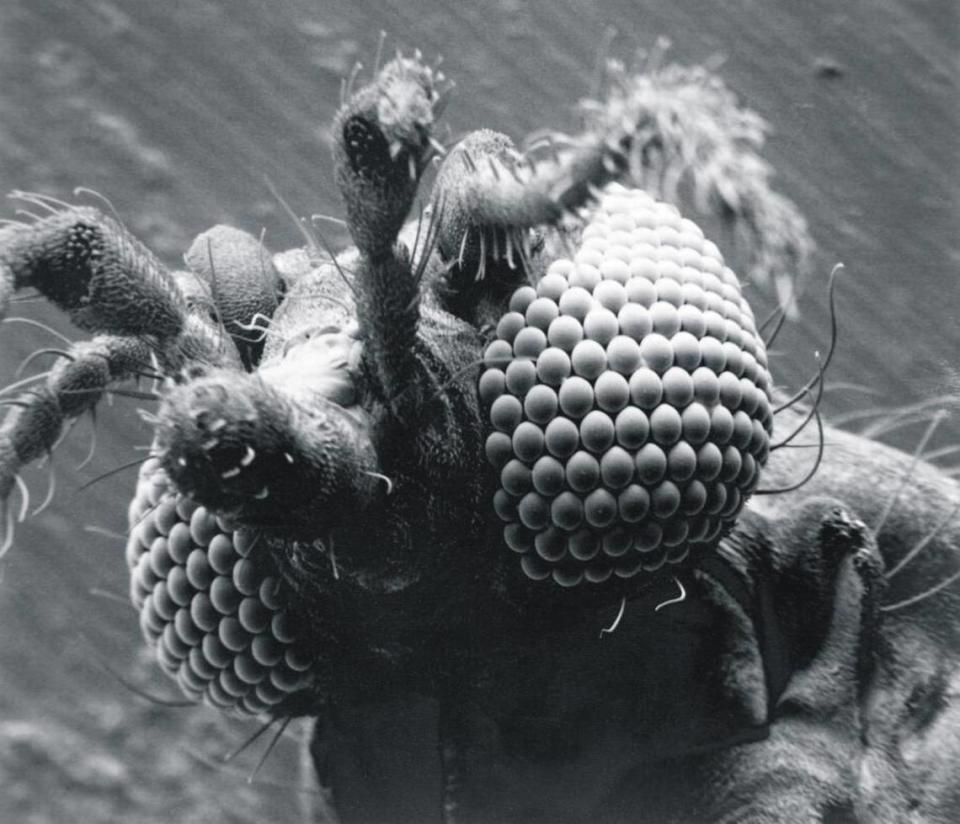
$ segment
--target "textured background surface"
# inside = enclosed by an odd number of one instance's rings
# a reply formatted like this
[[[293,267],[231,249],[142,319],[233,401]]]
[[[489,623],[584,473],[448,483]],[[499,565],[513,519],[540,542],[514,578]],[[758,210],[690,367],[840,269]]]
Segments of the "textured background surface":
[[[518,137],[544,125],[575,131],[574,103],[590,90],[603,29],[618,28],[610,52],[624,58],[664,34],[673,41],[672,58],[686,63],[725,58],[718,72],[776,131],[767,153],[779,173],[778,186],[805,210],[821,250],[801,321],[782,333],[773,366],[781,383],[794,384],[813,368],[813,349],[824,349],[827,325],[822,285],[833,262],[848,264],[839,299],[842,339],[831,380],[869,385],[877,396],[847,390],[832,392],[827,408],[837,414],[876,403],[900,404],[960,391],[957,274],[960,263],[957,88],[960,23],[952,0],[762,2],[750,0],[479,2],[454,6],[443,2],[231,1],[4,0],[0,7],[0,191],[23,188],[67,198],[76,185],[108,194],[130,227],[170,263],[176,263],[194,235],[215,222],[231,222],[256,233],[262,226],[275,250],[298,243],[297,235],[265,189],[267,175],[299,213],[339,213],[325,131],[338,100],[340,79],[357,59],[371,64],[380,28],[389,32],[388,46],[446,55],[445,69],[459,84],[445,118],[454,134],[483,124]],[[81,473],[74,470],[88,447],[89,421],[81,422],[55,456],[60,489],[52,509],[19,529],[17,543],[0,570],[0,822],[286,821],[294,814],[297,796],[280,786],[295,779],[295,740],[285,740],[252,788],[240,772],[209,771],[190,753],[221,754],[253,727],[206,710],[170,710],[147,705],[100,667],[104,659],[137,683],[172,698],[174,690],[139,652],[135,614],[126,606],[88,594],[91,586],[126,593],[121,543],[83,531],[84,525],[122,530],[132,470],[77,493],[80,484],[136,456],[131,446],[148,443],[149,431],[135,420],[133,401],[121,399],[100,414],[97,456]],[[0,326],[0,382],[9,382],[21,357],[52,342],[45,334],[21,325]],[[75,337],[78,333],[40,303],[18,303],[13,313],[46,320]],[[937,444],[958,442],[960,415],[938,432]],[[909,449],[920,436],[917,426],[891,438]],[[43,495],[45,475],[28,475],[37,500]],[[769,303],[758,294],[758,316]],[[239,759],[248,771],[256,756]]]

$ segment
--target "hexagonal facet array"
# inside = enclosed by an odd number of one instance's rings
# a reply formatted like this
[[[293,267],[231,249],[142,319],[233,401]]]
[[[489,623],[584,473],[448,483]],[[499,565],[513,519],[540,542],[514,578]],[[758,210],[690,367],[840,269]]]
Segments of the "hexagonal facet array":
[[[221,708],[235,708],[253,714],[266,712],[311,683],[311,659],[298,644],[294,625],[284,606],[281,586],[265,553],[257,552],[257,534],[247,530],[235,530],[186,496],[173,492],[165,475],[153,460],[144,463],[129,516],[132,527],[125,555],[130,572],[130,597],[140,612],[141,634],[154,647],[160,667],[175,678],[186,695]]]
[[[615,574],[625,578],[685,560],[691,550],[714,544],[724,525],[733,522],[756,483],[768,455],[773,423],[766,351],[736,277],[714,245],[693,222],[641,191],[611,185],[591,217],[575,260],[556,259],[537,285],[517,288],[486,352],[478,390],[494,429],[486,441],[487,457],[501,475],[494,501],[508,547],[520,554],[523,570],[532,579],[550,578],[564,586],[603,581]]]

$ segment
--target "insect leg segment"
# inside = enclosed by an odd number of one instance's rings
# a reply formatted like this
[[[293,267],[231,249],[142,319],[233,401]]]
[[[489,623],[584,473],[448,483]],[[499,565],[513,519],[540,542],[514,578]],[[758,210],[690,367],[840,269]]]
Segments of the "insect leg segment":
[[[420,315],[420,272],[414,272],[410,253],[395,241],[416,195],[420,176],[433,150],[429,132],[438,98],[431,69],[418,60],[399,57],[383,68],[373,83],[359,90],[339,111],[334,122],[336,178],[346,204],[349,228],[360,253],[355,279],[358,319],[365,345],[364,357],[387,403],[403,393],[416,370],[415,347]],[[432,250],[425,248],[419,253],[422,260],[428,259]]]
[[[67,313],[75,324],[90,331],[124,335],[152,334],[162,338],[176,336],[182,329],[185,303],[169,272],[150,251],[115,220],[92,208],[80,207],[63,210],[31,223],[7,226],[0,230],[0,272],[8,273],[6,280],[15,289],[32,286]]]
[[[306,399],[302,387],[285,387],[282,380],[274,383],[260,374],[246,374],[225,370],[212,370],[205,375],[168,391],[160,408],[157,445],[163,467],[180,490],[214,511],[229,511],[242,522],[261,526],[308,527],[322,532],[342,517],[353,516],[375,497],[376,480],[367,473],[377,471],[376,458],[359,412],[354,414],[319,395]]]
[[[149,369],[152,350],[142,338],[102,335],[73,346],[61,356],[42,382],[35,383],[18,395],[1,401],[11,407],[0,427],[0,501],[6,500],[22,467],[50,452],[61,434],[65,422],[93,408],[111,385]]]

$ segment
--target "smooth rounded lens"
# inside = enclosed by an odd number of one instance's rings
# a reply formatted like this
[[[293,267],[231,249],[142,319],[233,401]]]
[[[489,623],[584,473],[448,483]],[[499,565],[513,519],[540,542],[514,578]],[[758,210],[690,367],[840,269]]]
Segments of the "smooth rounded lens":
[[[577,529],[583,521],[583,503],[579,496],[569,491],[564,491],[551,503],[551,517],[553,524],[563,530],[570,531]]]
[[[642,520],[649,510],[650,500],[648,491],[637,484],[631,484],[618,495],[618,509],[621,519],[629,523],[636,523]]]
[[[741,409],[734,414],[734,428],[732,442],[741,450],[746,450],[750,443],[753,433],[752,421],[748,414]]]
[[[647,521],[639,525],[635,533],[635,540],[634,545],[639,552],[648,553],[652,552],[661,546],[663,531],[659,524],[652,521]]]
[[[637,452],[634,461],[639,479],[648,486],[659,482],[665,475],[667,467],[667,459],[663,449],[652,443],[648,443]]]
[[[663,481],[654,488],[651,493],[651,510],[659,519],[666,519],[675,514],[679,508],[681,496],[678,486],[670,481]]]
[[[171,598],[167,590],[165,582],[161,581],[154,588],[152,592],[154,608],[159,616],[166,621],[171,621],[180,607]]]
[[[710,432],[710,415],[705,406],[699,403],[695,402],[686,407],[681,414],[683,439],[693,445],[698,446],[706,441]]]
[[[675,518],[664,524],[663,530],[663,545],[667,547],[678,547],[684,544],[687,540],[689,533],[689,525],[685,518]],[[678,560],[674,562],[678,562],[685,557],[685,553],[676,553],[672,556]]]
[[[619,331],[619,325],[615,313],[607,307],[593,309],[589,312],[583,322],[584,331],[587,339],[594,341],[604,347]],[[615,282],[602,285],[618,286]]]
[[[536,365],[538,377],[542,382],[551,386],[559,386],[571,372],[571,363],[570,358],[565,351],[557,347],[550,347],[542,352],[538,358]]]
[[[241,557],[249,557],[259,543],[263,533],[255,529],[238,529],[233,533],[232,538],[234,548]]]
[[[711,515],[718,515],[726,506],[728,501],[729,495],[728,489],[725,484],[718,482],[708,486],[708,496],[705,508],[705,512]]]
[[[572,287],[581,287],[592,293],[593,289],[601,282],[602,278],[597,267],[588,263],[578,263],[575,270],[570,276],[569,281]]]
[[[191,516],[190,527],[191,536],[194,542],[201,546],[207,546],[213,537],[220,533],[215,516],[202,506],[197,508]]]
[[[554,456],[561,459],[565,459],[574,453],[579,445],[579,430],[576,424],[567,418],[556,418],[547,425],[545,432],[545,442],[547,450]]]
[[[525,313],[526,321],[528,325],[546,332],[550,324],[559,314],[559,309],[556,302],[546,297],[538,297],[529,305]]]
[[[738,379],[743,376],[745,368],[745,363],[743,357],[743,353],[739,346],[730,341],[724,341],[723,347],[726,358],[726,370],[733,372]]]
[[[270,634],[262,634],[255,637],[251,644],[251,653],[255,661],[263,666],[268,667],[276,665],[280,661],[283,656],[283,646]]]
[[[734,426],[734,418],[732,412],[725,407],[717,405],[711,411],[711,440],[720,445],[727,444],[733,436]]]
[[[516,521],[518,517],[515,499],[503,489],[499,489],[494,493],[493,502],[494,511],[501,520],[508,523]]]
[[[203,638],[189,653],[187,660],[190,669],[199,677],[205,680],[210,680],[217,676],[217,668],[212,665],[205,657],[201,646]]]
[[[179,517],[185,524],[189,524],[190,519],[193,513],[199,505],[197,501],[190,497],[185,495],[179,495],[176,505],[177,513]]]
[[[278,580],[272,576],[267,576],[261,581],[258,596],[267,608],[273,610],[279,610],[283,605],[282,592],[280,584]]]
[[[232,579],[235,587],[242,595],[251,596],[257,593],[261,581],[261,577],[258,573],[255,565],[250,559],[241,559],[234,567],[232,575]]]
[[[242,600],[238,609],[238,618],[244,629],[253,634],[265,631],[270,624],[271,614],[257,597],[247,597]]]
[[[701,360],[701,364],[712,370],[715,374],[719,375],[725,370],[726,362],[726,356],[721,341],[713,337],[708,336],[700,340]]]
[[[490,416],[491,422],[496,429],[506,433],[512,433],[521,420],[523,411],[521,403],[517,398],[510,395],[503,395],[496,400],[491,407]]]
[[[694,386],[694,399],[709,408],[719,402],[719,381],[717,376],[712,369],[704,366],[700,366],[691,375]]]
[[[538,557],[529,553],[521,558],[521,568],[526,576],[532,580],[541,581],[551,577],[551,568],[548,564]]]
[[[554,302],[558,301],[562,295],[569,287],[568,281],[566,277],[558,273],[547,273],[539,282],[536,287],[537,295],[540,297],[547,298]]]
[[[536,290],[531,286],[525,285],[518,288],[512,295],[509,304],[509,310],[523,314],[537,296]]]
[[[580,451],[571,456],[566,465],[566,474],[567,484],[574,490],[578,492],[586,492],[594,488],[599,483],[600,471],[599,463],[596,458],[586,452]]]
[[[493,432],[487,438],[485,444],[485,453],[488,460],[494,468],[499,469],[503,467],[513,454],[512,440],[510,436],[502,432]]]
[[[640,275],[635,275],[630,278],[625,287],[627,296],[630,303],[639,305],[648,309],[657,301],[657,295],[654,285],[647,277]],[[631,268],[632,273],[636,271],[632,266]]]
[[[533,533],[521,524],[517,523],[513,523],[504,527],[503,533],[504,541],[511,550],[521,554],[530,550],[533,546]]]
[[[627,529],[623,527],[615,527],[603,535],[602,542],[602,547],[605,554],[610,557],[619,557],[623,555],[632,547],[634,539],[632,533]]]
[[[519,497],[531,490],[531,473],[529,468],[521,461],[517,459],[511,459],[501,471],[500,480],[503,489],[512,495]]]
[[[582,561],[588,561],[596,557],[600,550],[601,546],[601,542],[599,536],[587,529],[582,529],[569,536],[567,543],[567,549],[571,556],[577,560]]]
[[[681,267],[672,261],[664,261],[657,264],[662,275],[655,284],[659,301],[678,307],[682,304],[683,297],[681,280],[683,276]]]
[[[209,597],[206,593],[197,593],[192,599],[189,607],[192,620],[199,628],[205,632],[210,632],[214,630],[219,622],[221,615],[219,611],[214,607]]]
[[[583,340],[574,348],[571,358],[573,370],[578,375],[588,380],[594,380],[605,370],[607,365],[605,348],[596,340]]]
[[[627,335],[638,343],[648,334],[652,331],[652,320],[649,312],[643,305],[631,302],[626,304],[618,312],[618,322],[621,334]]]
[[[678,310],[673,304],[662,300],[659,300],[651,306],[649,311],[652,323],[652,327],[654,332],[663,336],[669,338],[676,334],[680,331],[680,318]]]
[[[520,359],[534,360],[546,348],[547,344],[545,331],[535,327],[526,327],[517,334],[514,340],[511,354]],[[496,341],[488,346],[488,352],[498,342]],[[508,364],[495,364],[505,369]]]
[[[478,384],[478,392],[481,402],[485,406],[489,406],[498,397],[506,391],[506,385],[504,372],[499,369],[488,369],[482,374]]]
[[[231,538],[224,533],[220,533],[212,540],[207,548],[207,558],[211,567],[217,574],[226,575],[231,573],[234,564],[239,558]]]
[[[512,443],[514,453],[523,461],[530,463],[534,461],[542,454],[544,447],[544,435],[540,427],[528,420],[520,423],[513,434]]]
[[[610,413],[616,413],[623,409],[629,401],[630,397],[629,385],[624,377],[616,372],[608,371],[600,375],[595,382],[594,389],[597,405],[603,410]]]
[[[743,393],[742,387],[738,378],[732,372],[726,371],[719,375],[719,390],[721,403],[728,409],[732,411],[736,410],[740,405]]]
[[[668,464],[668,474],[673,481],[683,482],[692,478],[696,470],[696,453],[693,447],[685,441],[680,441],[670,449],[667,456]]]
[[[667,370],[662,379],[664,402],[679,409],[684,407],[692,401],[694,396],[693,380],[687,371],[678,366],[674,366]]]
[[[195,546],[190,535],[190,530],[187,523],[181,521],[176,523],[170,528],[167,539],[168,551],[173,559],[180,564],[184,563],[189,555],[194,550]]]
[[[548,343],[552,346],[557,347],[567,352],[571,352],[576,345],[583,339],[584,335],[583,327],[577,319],[568,315],[562,315],[554,320],[550,325],[547,335]]]
[[[190,610],[186,608],[180,608],[177,612],[174,618],[174,627],[179,638],[190,647],[195,646],[201,642],[204,633],[191,618]]]
[[[642,365],[641,352],[641,346],[633,338],[626,335],[618,335],[609,342],[606,352],[610,368],[623,375],[631,375]]]
[[[565,415],[571,418],[578,419],[586,415],[593,408],[594,400],[594,388],[587,379],[578,376],[574,376],[564,381],[559,390],[559,406]]]
[[[207,553],[202,549],[198,548],[192,552],[188,557],[185,569],[189,583],[198,590],[205,590],[211,582],[215,574],[208,561]]]
[[[697,456],[697,477],[703,481],[712,481],[718,477],[722,467],[723,459],[722,453],[719,447],[713,443],[706,443],[699,450]]]
[[[631,375],[628,385],[633,403],[643,409],[653,409],[661,402],[663,394],[662,382],[660,376],[650,368],[642,367]]]
[[[613,422],[607,414],[597,409],[587,414],[580,425],[580,440],[587,449],[593,452],[602,452],[608,449],[614,440],[615,430]]]
[[[701,310],[688,302],[678,308],[681,330],[690,334],[696,339],[703,337],[706,332],[706,324]],[[698,343],[697,354],[698,361],[701,355]],[[685,287],[684,292],[684,299],[687,299],[688,294]]]
[[[627,262],[617,257],[611,257],[606,258],[599,266],[600,273],[603,278],[617,283],[621,285],[626,284],[630,277],[630,271]]]
[[[161,535],[168,535],[173,526],[180,521],[176,511],[176,498],[172,495],[167,495],[156,508],[153,513],[154,524]]]
[[[536,385],[537,380],[536,367],[533,360],[514,360],[507,368],[505,374],[505,389],[519,398],[524,398],[529,391]],[[492,404],[502,392],[501,392],[489,402]]]
[[[249,651],[236,656],[233,662],[234,671],[240,680],[249,685],[255,685],[263,681],[266,676],[266,670],[258,664],[253,656]]]
[[[528,528],[534,530],[540,530],[547,526],[550,520],[550,509],[546,500],[536,492],[528,492],[521,500],[517,507],[518,514],[521,522]]]
[[[566,554],[566,539],[563,532],[554,527],[550,527],[540,532],[535,536],[534,543],[535,551],[540,557],[549,562],[556,562],[562,559]]]
[[[627,299],[626,291],[623,284],[614,280],[604,280],[596,286],[593,292],[594,299],[603,307],[615,316],[626,303]],[[593,337],[592,333],[588,332],[588,337]],[[601,275],[603,271],[601,267]],[[587,320],[589,321],[589,314]]]
[[[545,454],[537,460],[532,471],[532,481],[534,488],[544,496],[551,496],[556,495],[563,489],[565,478],[564,465],[554,457]]]
[[[682,432],[682,422],[680,414],[675,407],[665,403],[657,407],[650,415],[650,424],[652,437],[656,443],[662,446],[671,446],[679,440]]]
[[[544,425],[551,421],[556,415],[558,407],[558,399],[556,391],[550,387],[542,384],[538,384],[532,388],[525,398],[523,404],[524,412],[527,418],[534,423]]]
[[[591,309],[594,308],[594,301],[592,295],[587,290],[582,287],[570,287],[561,297],[559,303],[560,314],[569,316],[581,323],[581,333],[582,331],[582,322]]]
[[[167,540],[163,535],[158,535],[153,541],[148,554],[148,561],[153,572],[160,578],[166,578],[166,577],[175,564],[168,551],[167,546]]]
[[[699,514],[705,507],[707,499],[707,490],[705,485],[699,480],[692,480],[685,488],[682,493],[680,509],[686,516],[694,516]]]
[[[210,600],[214,607],[223,615],[230,615],[235,612],[241,599],[241,595],[236,589],[231,578],[224,576],[218,576],[211,583],[209,593]]]
[[[632,456],[620,446],[612,446],[602,457],[600,462],[601,478],[607,489],[618,490],[628,485],[634,476],[634,462]]]
[[[725,482],[731,482],[736,479],[742,469],[743,459],[741,452],[734,446],[730,445],[725,448],[723,452],[723,463],[720,475],[720,479]]]
[[[616,441],[626,449],[634,450],[640,447],[646,440],[649,433],[649,422],[647,416],[639,409],[634,406],[630,406],[620,411],[615,420],[615,431]]]
[[[211,633],[206,635],[201,643],[201,647],[204,657],[208,663],[217,669],[222,669],[231,663],[233,656],[220,640],[218,634]]]
[[[218,636],[222,644],[229,650],[233,652],[239,652],[245,650],[252,639],[247,631],[244,630],[238,619],[231,617],[227,617],[220,621],[218,629]]]
[[[276,613],[272,618],[270,630],[274,637],[281,642],[287,644],[293,643],[296,639],[295,624],[291,616],[287,611]]]
[[[645,337],[640,344],[640,351],[643,365],[658,373],[662,374],[673,365],[673,349],[668,338],[661,334],[654,332]]]
[[[185,573],[185,569],[181,566],[175,566],[171,570],[167,578],[167,589],[172,599],[180,606],[188,606],[195,592],[194,588],[190,584]]]
[[[695,370],[700,364],[700,348],[699,341],[691,333],[680,331],[670,339],[674,350],[674,363],[688,372]]]
[[[526,323],[524,315],[518,312],[511,311],[504,314],[498,323],[497,328],[497,335],[499,339],[512,343],[518,332],[525,327]]]
[[[587,496],[584,502],[584,513],[587,521],[592,527],[601,528],[611,525],[617,515],[617,500],[607,489],[596,489]]]
[[[606,564],[600,564],[587,567],[584,571],[584,579],[595,584],[602,583],[610,578],[614,571]]]

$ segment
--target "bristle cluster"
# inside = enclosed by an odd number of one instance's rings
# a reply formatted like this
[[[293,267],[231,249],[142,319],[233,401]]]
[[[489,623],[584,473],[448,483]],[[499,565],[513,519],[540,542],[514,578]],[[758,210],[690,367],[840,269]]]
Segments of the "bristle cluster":
[[[715,543],[724,525],[732,523],[757,482],[768,455],[773,422],[766,352],[736,278],[716,248],[695,224],[641,191],[610,186],[583,232],[583,244],[573,260],[555,260],[538,284],[517,289],[487,351],[479,391],[494,429],[486,441],[487,456],[501,475],[494,503],[508,546],[520,554],[523,570],[532,579],[551,579],[563,586],[602,581],[614,574],[626,578],[685,560],[691,551]]]
[[[261,550],[256,532],[235,529],[186,496],[174,492],[156,460],[145,462],[129,514],[132,528],[125,555],[131,576],[131,599],[140,612],[140,626],[145,639],[154,646],[160,667],[175,678],[186,695],[221,708],[233,708],[254,714],[267,712],[311,683],[311,660],[300,647],[290,614],[286,611],[281,583],[273,573],[269,557]]]

